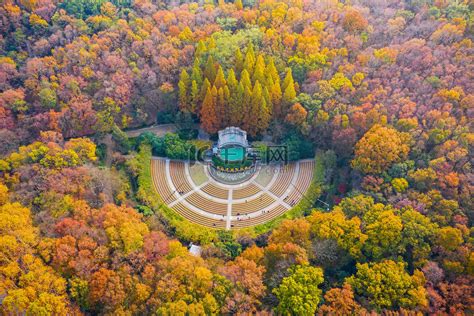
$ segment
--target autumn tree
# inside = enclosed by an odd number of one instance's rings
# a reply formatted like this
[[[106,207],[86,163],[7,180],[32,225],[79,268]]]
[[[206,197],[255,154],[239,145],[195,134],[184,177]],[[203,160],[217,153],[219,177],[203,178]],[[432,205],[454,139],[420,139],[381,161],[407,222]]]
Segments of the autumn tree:
[[[236,0],[234,3],[237,10],[242,10],[243,8],[242,0]]]
[[[374,206],[374,199],[370,196],[361,194],[356,196],[348,197],[342,199],[338,206],[333,209],[341,209],[349,218],[352,217],[357,216],[360,218],[362,218],[364,214],[371,210]]]
[[[293,103],[295,98],[296,98],[296,93],[294,85],[294,82],[291,69],[289,67],[282,83],[281,91],[283,91],[283,93],[281,101],[281,115],[286,115],[287,112]]]
[[[347,220],[341,210],[335,210],[329,213],[315,212],[307,219],[311,225],[311,231],[314,236],[321,239],[331,239],[336,241],[339,247],[347,251],[353,258],[358,258],[362,256],[361,251],[368,237],[368,236],[361,231],[361,221],[357,216]]]
[[[374,125],[357,143],[355,149],[355,157],[352,162],[352,167],[362,172],[378,174],[388,169],[392,164],[403,161],[407,157],[409,150],[408,139],[406,134],[399,132],[392,128],[379,125]]]
[[[432,241],[437,231],[437,225],[431,222],[429,218],[418,212],[412,209],[405,209],[402,214],[401,217],[403,225],[402,236],[402,243],[405,248],[408,258],[413,258],[416,262],[420,262],[429,256],[431,252]]]
[[[452,227],[444,227],[440,228],[437,234],[438,242],[438,244],[448,251],[452,251],[454,250],[463,243],[462,233],[459,229]]]
[[[307,112],[305,108],[299,103],[295,103],[290,109],[287,115],[286,116],[285,121],[295,126],[299,129],[302,129],[304,126],[305,121],[306,123]]]
[[[308,256],[304,248],[301,247],[292,243],[287,242],[287,243],[270,244],[265,249],[263,261],[266,271],[265,278],[267,286],[273,288],[277,286],[285,276],[287,276],[289,272],[289,268],[293,265],[304,265],[308,263]]]
[[[258,81],[263,85],[265,86],[266,85],[265,66],[265,62],[263,56],[264,55],[259,54],[256,59],[255,68],[253,72],[252,81],[254,83]]]
[[[354,297],[354,293],[351,286],[347,283],[345,283],[342,288],[333,288],[326,292],[324,296],[324,304],[319,308],[318,315],[335,315],[333,314],[350,315],[361,314],[365,312],[364,308],[358,304]]]
[[[45,265],[40,258],[28,254],[18,259],[16,269],[12,270],[12,266],[8,267],[11,272],[16,270],[15,280],[7,291],[7,295],[3,300],[1,309],[7,314],[11,314],[21,312],[28,314],[66,314],[70,312],[69,305],[66,296],[66,284],[65,280],[57,275],[51,267]],[[16,282],[17,286],[12,287]]]
[[[178,81],[179,97],[179,107],[181,111],[190,111],[191,109],[191,98],[190,93],[191,89],[191,84],[189,76],[186,70],[183,69],[181,73],[179,83]]]
[[[239,74],[244,70],[244,58],[240,49],[241,48],[237,48],[236,53],[235,51],[234,64],[235,71],[238,75]]]
[[[365,19],[359,11],[355,10],[349,10],[345,15],[343,21],[343,26],[345,30],[349,32],[358,33],[365,30],[367,28],[368,24],[367,20]]]
[[[215,86],[218,91],[220,88],[224,88],[227,84],[226,80],[222,67],[219,65],[217,73],[213,86]]]
[[[219,128],[219,122],[217,117],[216,108],[216,100],[215,96],[217,95],[217,91],[214,86],[212,89],[208,88],[205,96],[201,110],[201,120],[204,128],[207,132],[212,133],[216,133]]]
[[[357,264],[357,270],[356,274],[348,278],[347,281],[358,295],[362,295],[368,298],[371,306],[377,310],[388,309],[396,310],[401,307],[404,308],[423,308],[427,306],[426,290],[423,288],[424,280],[423,274],[419,271],[415,271],[414,275],[410,276],[406,271],[403,263],[397,263],[390,260],[386,260],[378,263],[362,264]]]
[[[243,114],[242,110],[243,108],[243,85],[238,82],[235,76],[235,73],[233,69],[230,69],[229,71],[227,80],[229,92],[228,107],[227,105],[228,113],[228,118],[230,126],[241,126],[242,122]]]
[[[66,294],[66,281],[61,277],[50,267],[46,265],[36,254],[35,248],[39,238],[37,228],[33,227],[30,210],[17,203],[7,203],[0,206],[0,232],[2,236],[0,240],[0,260],[2,268],[0,272],[2,276],[1,285],[4,296],[1,308],[2,312],[8,314],[20,313],[29,314],[69,314],[70,309]]]
[[[225,276],[235,284],[235,287],[232,291],[231,295],[226,299],[226,303],[224,308],[225,312],[256,312],[255,308],[261,304],[260,301],[265,291],[265,287],[263,283],[263,279],[264,267],[252,261],[239,256],[234,262],[228,263],[223,272]]]
[[[205,65],[203,73],[204,73],[205,78],[206,78],[212,83],[213,83],[216,77],[217,72],[216,69],[216,64],[212,55],[209,55],[209,56]]]
[[[90,139],[86,138],[75,138],[71,139],[64,144],[64,148],[67,150],[72,150],[78,155],[79,163],[83,164],[88,162],[92,162],[97,159],[96,154],[96,145]]]
[[[273,290],[279,301],[279,303],[276,309],[278,313],[285,314],[293,313],[298,315],[313,314],[316,312],[321,296],[322,291],[319,289],[319,285],[324,281],[322,269],[314,267],[298,265],[290,268],[289,275],[283,279],[279,287]]]
[[[248,71],[246,72],[252,73],[254,72],[255,62],[256,61],[254,48],[252,44],[250,44],[247,48],[244,60],[243,68]]]
[[[0,183],[0,205],[2,205],[6,203],[8,199],[8,188],[4,184]]]
[[[250,96],[249,105],[248,111],[244,115],[244,128],[250,135],[255,136],[260,133],[266,130],[269,124],[270,118],[270,111],[264,97],[262,89],[260,82],[256,81],[254,87]]]
[[[398,255],[402,250],[401,246],[403,224],[401,218],[395,214],[394,210],[381,204],[377,204],[368,212],[364,215],[363,219],[365,226],[364,230],[368,237],[363,248],[369,257],[377,260],[385,257]]]
[[[126,255],[134,251],[139,250],[143,247],[144,241],[144,236],[148,234],[149,231],[147,225],[140,221],[141,215],[134,211],[133,209],[125,207],[118,207],[112,204],[108,204],[103,207],[102,211],[105,216],[103,224],[106,233],[111,247],[124,252]]]
[[[126,296],[126,291],[125,286],[122,282],[121,278],[115,271],[103,268],[93,274],[90,283],[90,287],[89,294],[91,303],[96,304],[101,304],[105,305],[105,310],[113,312],[119,306]]]
[[[269,243],[285,243],[290,242],[295,244],[305,249],[309,249],[310,235],[310,224],[304,219],[297,219],[293,220],[287,220],[282,222],[281,225],[274,230],[273,231],[269,239]]]

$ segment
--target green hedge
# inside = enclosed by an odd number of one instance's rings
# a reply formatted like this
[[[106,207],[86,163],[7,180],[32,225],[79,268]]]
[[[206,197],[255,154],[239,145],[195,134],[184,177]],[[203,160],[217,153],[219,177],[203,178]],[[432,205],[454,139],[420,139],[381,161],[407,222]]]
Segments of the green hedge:
[[[175,228],[176,237],[189,241],[196,242],[202,244],[208,244],[219,240],[217,230],[195,224],[188,221],[166,205],[161,197],[155,189],[152,182],[151,163],[152,155],[151,146],[147,144],[142,144],[136,157],[139,165],[137,181],[138,181],[137,199],[143,204],[151,208],[155,213],[158,212],[164,217],[171,227]]]

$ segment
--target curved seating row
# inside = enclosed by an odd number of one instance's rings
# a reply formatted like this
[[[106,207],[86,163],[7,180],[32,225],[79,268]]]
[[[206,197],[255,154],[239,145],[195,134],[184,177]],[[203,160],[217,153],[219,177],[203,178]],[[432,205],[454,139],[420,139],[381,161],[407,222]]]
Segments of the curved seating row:
[[[208,184],[201,188],[202,191],[208,194],[217,198],[224,199],[228,200],[229,190],[227,189],[221,188],[211,183]]]
[[[306,192],[310,185],[313,177],[314,162],[310,161],[306,162],[300,162],[300,168],[298,176],[294,186],[292,190],[288,196],[285,200],[288,204],[293,205],[297,203],[303,196]]]
[[[277,196],[282,196],[288,188],[295,173],[296,165],[294,164],[290,164],[288,165],[282,166],[278,173],[277,178],[275,182],[270,189],[270,193],[271,192]]]
[[[251,183],[251,184],[248,185],[242,188],[233,190],[233,194],[232,198],[235,199],[240,199],[249,198],[254,195],[260,192],[260,189],[256,185]]]
[[[181,203],[177,203],[173,208],[175,211],[186,219],[194,223],[196,223],[205,226],[215,228],[221,228],[221,229],[225,228],[226,224],[225,218],[222,218],[221,220],[209,218],[200,214],[197,213],[190,210],[185,206]]]
[[[266,212],[259,216],[248,219],[245,219],[245,217],[241,218],[241,219],[236,221],[232,221],[231,226],[231,228],[235,229],[236,228],[240,228],[249,227],[265,223],[266,222],[270,221],[270,220],[279,216],[286,212],[287,210],[284,206],[280,205],[279,205],[274,208]]]
[[[275,201],[272,197],[265,193],[254,199],[250,199],[245,202],[241,203],[236,203],[232,205],[232,215],[245,214],[256,212],[261,210],[269,206]]]
[[[217,202],[210,200],[196,192],[193,193],[186,197],[186,201],[196,207],[209,213],[221,215],[226,215],[227,213],[227,204]]]
[[[174,193],[169,186],[167,181],[166,174],[166,162],[163,160],[152,160],[151,162],[152,166],[151,170],[152,176],[152,180],[155,188],[162,199],[164,203],[168,204],[176,200]]]
[[[193,187],[189,182],[186,177],[185,170],[185,166],[184,162],[182,162],[170,161],[170,174],[173,184],[178,192],[182,195],[187,193],[193,190]]]

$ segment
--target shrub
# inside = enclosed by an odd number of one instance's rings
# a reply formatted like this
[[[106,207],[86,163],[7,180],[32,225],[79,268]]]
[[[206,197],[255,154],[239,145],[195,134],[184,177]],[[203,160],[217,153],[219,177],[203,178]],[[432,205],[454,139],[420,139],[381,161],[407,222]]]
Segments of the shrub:
[[[406,179],[402,178],[394,178],[391,182],[391,183],[393,187],[396,192],[401,193],[405,192],[408,187],[408,182]]]

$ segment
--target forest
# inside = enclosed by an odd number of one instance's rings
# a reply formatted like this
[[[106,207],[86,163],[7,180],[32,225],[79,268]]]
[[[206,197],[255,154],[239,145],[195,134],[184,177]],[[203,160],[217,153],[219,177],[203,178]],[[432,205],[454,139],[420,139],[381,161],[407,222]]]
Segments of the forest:
[[[432,315],[469,315],[474,313],[474,175],[472,170],[474,143],[474,3],[470,0],[199,0],[5,0],[0,3],[0,309],[2,315]],[[196,138],[199,129],[214,137],[218,129],[236,125],[247,131],[252,142],[267,139],[289,147],[291,159],[320,157],[321,164],[311,189],[321,202],[300,206],[298,211],[259,230],[214,230],[181,223],[153,194],[149,165],[151,155],[182,159],[200,142]],[[178,131],[160,137],[148,132],[132,138],[130,131],[158,124],[174,124]],[[187,249],[191,241],[202,246],[202,256],[192,256]]]

